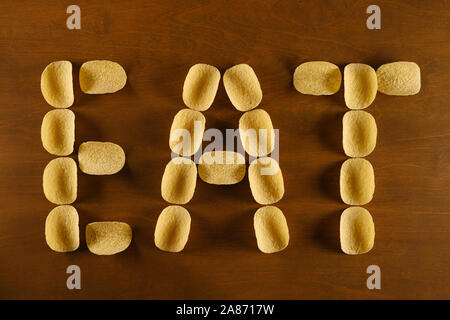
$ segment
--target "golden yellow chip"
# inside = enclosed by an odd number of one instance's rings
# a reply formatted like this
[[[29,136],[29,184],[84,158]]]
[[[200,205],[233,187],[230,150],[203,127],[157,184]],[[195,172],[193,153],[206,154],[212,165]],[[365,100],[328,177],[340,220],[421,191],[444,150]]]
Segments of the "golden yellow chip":
[[[191,109],[199,111],[205,111],[211,106],[215,98],[220,80],[220,72],[216,67],[205,64],[196,64],[190,68],[185,80],[183,88],[183,102]]]
[[[80,169],[83,173],[94,175],[111,175],[120,171],[123,167],[125,163],[125,154],[123,150],[119,145],[109,142],[91,142],[83,142],[79,147],[78,158]]]
[[[375,119],[371,114],[364,111],[348,111],[343,118],[343,148],[346,155],[350,157],[364,157],[370,154],[375,148],[377,136],[377,127]]]
[[[41,91],[47,103],[56,108],[68,108],[73,104],[74,100],[72,72],[72,65],[70,61],[55,61],[46,66],[41,75]]]
[[[341,248],[344,253],[351,255],[363,254],[369,251],[373,248],[375,235],[375,229],[372,217],[368,210],[361,207],[351,207],[344,210],[341,216],[340,223],[340,238]]]
[[[191,220],[189,212],[183,207],[174,205],[166,207],[161,213],[158,218],[157,223],[155,228],[154,239],[156,247],[163,251],[172,252],[176,253],[183,250],[188,240],[190,230]]]
[[[164,200],[170,203],[177,204],[186,204],[192,199],[195,190],[197,177],[197,168],[194,162],[190,159],[178,157],[173,159],[166,165],[161,184],[161,193]]]
[[[239,120],[239,133],[242,144],[246,152],[253,157],[266,156],[274,150],[275,144],[275,133],[270,116],[265,110],[257,109],[244,113]]]
[[[248,172],[249,181],[252,194],[256,202],[263,205],[273,204],[279,201],[284,196],[284,184],[282,172],[277,161],[268,157],[256,159],[249,165]]]
[[[169,145],[173,152],[183,156],[190,156],[197,152],[201,145],[205,128],[206,120],[201,112],[188,109],[181,109],[175,116],[173,120],[170,132]]]
[[[294,72],[293,83],[296,90],[304,94],[315,95],[331,95],[337,92],[341,85],[341,73],[338,66],[328,62],[320,61],[312,61],[310,62],[306,62],[298,66]]]
[[[246,170],[245,160],[244,156],[238,153],[230,151],[211,151],[203,154],[199,160],[198,171],[200,178],[207,183],[219,185],[228,185],[238,183],[244,178]]]
[[[258,106],[262,99],[262,92],[259,81],[252,67],[246,64],[239,64],[227,69],[224,74],[223,79],[224,86],[230,100],[236,109],[244,112],[252,109]]]
[[[43,146],[48,152],[54,155],[63,156],[70,155],[73,151],[73,147],[75,139],[75,115],[71,110],[59,109],[50,111],[44,116],[41,127],[41,138]]]
[[[397,62],[385,64],[379,67],[376,72],[378,81],[378,91],[379,91],[385,94],[392,95],[404,96],[417,94],[421,88],[421,74],[419,66],[413,62],[398,61],[400,62]]]
[[[347,107],[351,109],[363,109],[369,106],[375,99],[377,91],[377,78],[375,70],[371,67],[369,65],[357,63],[350,63],[344,69],[344,96]]]
[[[258,209],[254,216],[254,227],[258,248],[265,253],[275,253],[283,250],[289,245],[289,232],[287,222],[283,213],[280,209],[274,206],[267,206]]]
[[[127,80],[127,76],[125,71],[121,65],[115,62],[106,60],[94,60],[83,63],[80,69],[79,76],[80,87],[83,92],[89,94],[98,94],[113,93],[122,89],[125,85]]]
[[[132,241],[132,229],[127,223],[119,222],[111,222],[99,222],[89,223],[86,227],[86,243],[90,252],[97,255],[113,255],[127,249]]]
[[[361,158],[353,158],[345,161],[341,166],[340,179],[340,192],[343,202],[349,205],[363,205],[368,203],[372,200],[375,189],[375,180],[373,167],[369,161]]]
[[[75,251],[79,246],[79,217],[75,208],[68,205],[55,207],[48,215],[45,224],[45,235],[48,246],[53,250],[57,252],[68,252]]]
[[[43,188],[45,196],[51,202],[60,205],[73,203],[76,199],[77,195],[77,166],[74,160],[70,158],[64,157],[62,158],[57,158],[50,161],[44,169],[43,178]]]

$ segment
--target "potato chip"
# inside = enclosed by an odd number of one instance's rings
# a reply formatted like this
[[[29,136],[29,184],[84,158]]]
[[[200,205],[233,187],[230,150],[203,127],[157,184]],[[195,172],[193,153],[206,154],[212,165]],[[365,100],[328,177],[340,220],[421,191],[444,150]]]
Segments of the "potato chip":
[[[245,160],[244,156],[239,153],[228,151],[211,151],[203,154],[199,160],[198,171],[200,178],[207,183],[219,185],[231,185],[239,182],[244,178],[246,170]]]
[[[127,249],[132,241],[132,229],[127,223],[119,222],[97,222],[89,223],[86,227],[86,243],[90,252],[97,255],[114,255]]]
[[[347,107],[351,109],[363,109],[369,106],[375,99],[377,91],[377,77],[374,69],[368,65],[357,63],[350,63],[344,69],[344,96]]]
[[[188,109],[181,109],[175,116],[173,120],[170,132],[169,145],[173,152],[183,156],[190,156],[197,152],[201,145],[205,128],[206,120],[201,112]]]
[[[125,71],[121,65],[115,62],[106,60],[94,60],[83,63],[80,69],[79,76],[80,87],[83,92],[89,94],[98,94],[113,93],[122,89],[125,85],[127,80],[127,76]]]
[[[243,145],[246,152],[253,157],[266,156],[274,150],[275,146],[275,133],[270,116],[265,110],[257,109],[244,113],[239,120],[239,133],[242,145]]]
[[[44,116],[41,127],[41,138],[43,146],[49,153],[59,156],[65,156],[70,155],[73,151],[73,147],[75,139],[75,115],[72,111],[64,109],[51,110]]]
[[[41,75],[41,91],[47,103],[56,108],[68,108],[73,104],[74,100],[72,72],[72,65],[70,61],[55,61],[46,66]]]
[[[82,143],[79,147],[78,158],[80,169],[83,173],[94,175],[111,175],[120,171],[123,167],[125,163],[125,154],[123,150],[119,145],[109,142],[97,142],[91,141]]]
[[[421,74],[419,66],[413,62],[398,61],[400,62],[397,62],[385,64],[379,67],[376,72],[378,83],[378,91],[388,95],[404,96],[417,94],[421,88]]]
[[[224,86],[228,96],[233,105],[237,110],[245,112],[250,110],[258,106],[262,99],[262,92],[259,81],[252,67],[246,64],[239,64],[227,69],[224,74],[223,79]]]
[[[320,61],[312,61],[303,63],[296,68],[293,78],[293,83],[296,90],[304,94],[315,95],[331,95],[336,93],[339,89],[341,85],[341,80],[342,76],[338,66],[328,62]]]
[[[53,250],[57,252],[68,252],[75,251],[79,246],[79,217],[77,211],[73,206],[67,205],[55,207],[48,215],[45,224],[45,236],[48,246]]]
[[[163,251],[171,252],[175,253],[183,250],[188,240],[190,230],[191,218],[189,213],[185,208],[175,205],[173,206],[169,206],[164,209],[159,216],[157,222],[154,235],[154,239],[156,247]]]
[[[344,253],[351,255],[363,254],[369,251],[373,248],[375,235],[375,229],[372,217],[368,210],[361,207],[351,207],[344,210],[340,219],[340,238],[341,248]]]
[[[190,108],[197,111],[204,111],[210,108],[215,98],[220,80],[220,72],[216,67],[205,64],[196,64],[190,68],[185,80],[183,88],[183,102]]]
[[[346,155],[350,157],[364,157],[370,154],[375,148],[377,136],[377,127],[375,119],[371,114],[364,111],[358,111],[348,111],[343,118],[343,148]]]
[[[283,250],[289,245],[289,232],[287,223],[283,212],[278,208],[274,206],[267,206],[258,209],[254,216],[254,227],[258,248],[264,253],[275,253]]]
[[[375,189],[374,171],[371,163],[367,160],[360,158],[351,158],[353,159],[348,159],[341,165],[340,180],[340,192],[343,202],[349,205],[363,205],[368,203],[372,200]]]
[[[51,202],[60,205],[73,203],[76,199],[77,195],[77,165],[73,159],[66,157],[52,159],[44,169],[43,180],[43,188],[46,198]]]
[[[197,168],[194,162],[190,159],[178,157],[173,159],[166,165],[161,184],[161,193],[164,200],[170,203],[177,204],[186,204],[192,199],[195,190],[197,177]]]
[[[257,203],[264,205],[272,204],[277,202],[284,196],[284,184],[282,172],[277,161],[268,157],[256,159],[249,165],[248,174],[251,191],[254,198]]]

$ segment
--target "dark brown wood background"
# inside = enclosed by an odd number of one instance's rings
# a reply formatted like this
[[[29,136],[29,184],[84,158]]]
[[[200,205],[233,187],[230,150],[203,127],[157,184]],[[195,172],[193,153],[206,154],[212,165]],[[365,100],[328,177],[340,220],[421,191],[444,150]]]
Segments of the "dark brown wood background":
[[[450,170],[449,53],[450,6],[448,1],[378,1],[382,14],[382,29],[371,31],[366,28],[366,9],[373,1],[304,1],[77,1],[82,13],[82,30],[69,31],[65,27],[67,1],[9,1],[0,3],[0,298],[32,298],[71,299],[87,298],[210,299],[273,299],[338,298],[347,299],[450,298]],[[216,65],[222,71],[236,63],[248,63],[255,69],[263,90],[262,108],[269,112],[275,127],[280,129],[280,163],[284,174],[286,193],[279,205],[288,220],[291,238],[289,247],[280,254],[264,255],[257,249],[253,228],[253,215],[258,207],[251,195],[247,178],[240,184],[228,187],[207,185],[199,179],[193,200],[185,206],[193,217],[189,243],[181,254],[163,253],[154,246],[153,235],[157,217],[166,204],[160,196],[160,183],[165,164],[170,158],[168,135],[173,116],[183,107],[182,90],[184,78],[190,66],[200,62]],[[341,146],[341,119],[346,110],[342,88],[337,95],[318,97],[302,95],[292,87],[292,73],[299,63],[311,60],[326,60],[343,67],[350,62],[368,63],[375,68],[384,63],[402,60],[415,61],[422,69],[422,90],[418,95],[406,97],[379,95],[367,111],[374,115],[379,129],[377,147],[369,157],[375,169],[376,189],[374,200],[365,207],[373,214],[376,228],[375,247],[369,254],[348,257],[339,250],[339,215],[346,207],[339,198],[338,179],[340,163],[346,159]],[[74,205],[80,213],[81,246],[77,252],[59,255],[48,248],[44,236],[44,224],[47,214],[54,206],[45,199],[41,187],[43,168],[53,157],[42,148],[39,129],[43,116],[51,109],[40,93],[40,73],[50,61],[69,59],[74,65],[75,102],[71,109],[76,113],[76,148],[85,140],[111,141],[122,145],[127,155],[127,165],[118,175],[99,177],[79,173],[78,199]],[[123,220],[133,226],[134,238],[131,247],[122,254],[107,257],[95,256],[87,250],[84,240],[84,228],[87,223],[100,220]],[[81,64],[90,59],[107,59],[118,61],[127,71],[128,83],[122,91],[109,95],[85,95],[80,92],[77,73]],[[221,82],[214,105],[205,114],[208,128],[236,128],[241,114],[230,104]],[[382,290],[369,291],[366,287],[366,267],[372,264],[380,265],[382,272]],[[78,264],[82,271],[82,289],[70,291],[66,287],[66,266]]]

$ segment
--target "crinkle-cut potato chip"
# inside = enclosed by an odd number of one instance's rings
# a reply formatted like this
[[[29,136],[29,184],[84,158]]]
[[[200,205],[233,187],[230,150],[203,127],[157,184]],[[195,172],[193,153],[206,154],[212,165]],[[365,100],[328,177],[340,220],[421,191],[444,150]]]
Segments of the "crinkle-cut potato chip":
[[[97,222],[89,223],[86,227],[86,235],[85,233],[87,247],[91,253],[98,255],[114,255],[127,249],[132,241],[132,228],[127,223],[106,221],[102,222]]]
[[[343,202],[349,205],[363,205],[368,203],[372,200],[375,189],[375,180],[373,167],[369,161],[361,158],[351,158],[353,159],[348,159],[342,164],[340,174],[340,192]]]
[[[246,152],[253,157],[266,156],[274,150],[275,144],[275,133],[270,116],[265,110],[257,109],[244,113],[239,120],[239,133],[242,145],[243,145]]]
[[[248,171],[248,175],[251,191],[254,198],[257,203],[264,205],[272,204],[277,202],[284,196],[284,184],[282,172],[277,161],[268,157],[256,159],[249,165]]]
[[[41,91],[47,103],[56,108],[68,108],[73,104],[74,100],[72,72],[72,65],[70,61],[55,61],[46,66],[41,75]]]
[[[350,157],[364,157],[370,154],[375,148],[377,137],[377,126],[374,118],[370,113],[363,111],[358,110],[354,111],[348,111],[343,118],[343,148],[346,155]]]
[[[175,116],[172,123],[169,140],[169,146],[173,152],[183,156],[190,156],[197,152],[201,145],[205,128],[206,120],[203,114],[199,111],[191,110],[186,108],[179,111]]]
[[[375,229],[372,217],[368,210],[361,207],[351,207],[344,210],[340,219],[340,238],[341,248],[343,252],[350,255],[354,255],[366,253],[373,248],[375,235]]]
[[[99,142],[91,141],[82,143],[79,147],[78,158],[80,169],[83,173],[94,175],[111,175],[120,171],[124,166],[126,157],[124,152],[120,145],[109,142]]]
[[[228,96],[234,107],[238,110],[243,112],[248,111],[258,106],[262,99],[262,92],[259,81],[252,67],[246,64],[239,64],[227,69],[224,74],[223,79],[224,86]]]
[[[62,157],[51,160],[44,169],[43,178],[43,190],[46,198],[52,203],[60,205],[73,203],[76,199],[77,195],[77,165],[73,159],[66,157]]]
[[[57,252],[68,252],[75,251],[79,246],[79,217],[77,211],[73,206],[67,205],[59,206],[50,211],[46,219],[45,226],[45,235],[48,246],[53,250]]]
[[[178,157],[173,159],[166,165],[161,184],[161,193],[164,200],[170,203],[177,204],[186,204],[192,199],[195,190],[197,177],[197,168],[194,162],[190,159]]]
[[[238,183],[244,178],[246,170],[245,159],[242,154],[231,151],[213,151],[209,152],[205,152],[201,157],[199,161],[198,170],[199,175],[202,180],[210,184],[223,185],[229,185]]]
[[[254,226],[258,249],[264,253],[275,253],[283,250],[289,245],[289,231],[286,219],[282,211],[278,208],[274,206],[265,206],[257,210],[254,216]]]
[[[173,205],[165,208],[159,215],[155,229],[154,238],[156,247],[163,251],[171,252],[175,253],[183,250],[188,240],[190,230],[191,220],[189,212],[181,206]]]
[[[344,96],[347,107],[351,109],[363,109],[369,106],[375,99],[377,91],[377,78],[375,70],[369,65],[357,63],[352,63],[345,66],[344,71]]]
[[[122,66],[116,62],[105,60],[94,60],[83,63],[80,69],[79,76],[80,87],[83,92],[87,94],[100,94],[113,93],[119,91],[125,86],[127,79],[126,73]]]
[[[183,91],[183,102],[191,109],[199,111],[204,111],[210,108],[215,98],[220,80],[220,72],[216,67],[205,64],[194,64],[189,70],[184,82]]]
[[[417,64],[413,62],[400,61],[382,65],[377,69],[376,73],[378,81],[378,91],[388,95],[393,95],[404,96],[417,94],[421,88],[421,75],[420,68]]]
[[[75,115],[72,111],[65,109],[50,110],[44,117],[41,126],[41,138],[44,149],[48,151],[51,154],[59,156],[65,156],[70,155],[73,151],[73,147],[75,139]]]
[[[312,61],[303,63],[296,68],[293,78],[293,83],[296,90],[303,94],[316,95],[331,95],[336,93],[340,89],[342,76],[338,66],[328,62],[322,61]]]

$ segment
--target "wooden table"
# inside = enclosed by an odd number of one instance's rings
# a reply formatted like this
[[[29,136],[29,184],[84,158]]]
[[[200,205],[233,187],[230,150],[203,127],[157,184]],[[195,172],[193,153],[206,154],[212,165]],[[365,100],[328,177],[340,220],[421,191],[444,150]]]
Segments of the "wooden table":
[[[76,1],[81,8],[82,30],[67,30],[66,1],[8,1],[0,3],[0,298],[75,299],[107,298],[184,299],[371,299],[450,298],[450,188],[449,35],[450,8],[448,1],[378,1],[382,18],[382,30],[367,30],[366,25],[368,1],[311,1],[130,1]],[[280,254],[264,255],[257,249],[253,228],[253,215],[259,206],[252,198],[247,177],[242,183],[228,187],[208,185],[199,179],[193,200],[185,206],[193,217],[189,243],[181,254],[170,254],[157,250],[152,239],[158,214],[167,205],[160,196],[160,183],[165,165],[170,159],[168,135],[173,116],[183,107],[182,94],[183,81],[190,66],[200,62],[216,65],[222,72],[234,64],[247,63],[256,69],[264,94],[260,107],[269,112],[275,127],[280,129],[280,164],[284,174],[286,193],[277,206],[282,209],[288,221],[291,237],[289,247]],[[402,60],[415,61],[422,69],[422,91],[416,96],[396,97],[379,94],[368,110],[376,119],[379,131],[376,150],[368,157],[375,169],[376,189],[373,201],[365,207],[372,213],[376,228],[375,247],[369,254],[347,257],[339,248],[339,216],[346,207],[339,198],[338,180],[340,163],[346,159],[341,146],[341,120],[346,110],[342,88],[337,95],[317,97],[299,94],[292,86],[292,73],[299,63],[311,60],[331,61],[342,68],[349,62],[364,62],[376,67],[384,63]],[[45,199],[42,190],[42,174],[45,166],[53,157],[42,148],[39,129],[43,116],[51,109],[40,93],[40,74],[49,62],[63,59],[73,61],[75,102],[71,108],[76,114],[76,151],[81,142],[89,140],[112,141],[124,147],[127,157],[126,167],[117,175],[96,177],[79,173],[78,199],[74,205],[80,213],[81,246],[76,252],[67,254],[53,253],[45,243],[44,225],[47,214],[55,206]],[[79,89],[77,73],[81,64],[90,59],[108,59],[119,62],[127,70],[128,82],[123,91],[108,95],[84,95]],[[95,256],[87,250],[84,240],[84,228],[87,223],[102,220],[126,221],[134,228],[132,247],[123,253],[113,256]],[[233,108],[221,83],[213,106],[205,114],[208,128],[236,128],[241,113]],[[72,264],[80,266],[82,273],[82,290],[66,289],[66,267]],[[381,267],[382,290],[368,290],[366,268],[373,264]]]

